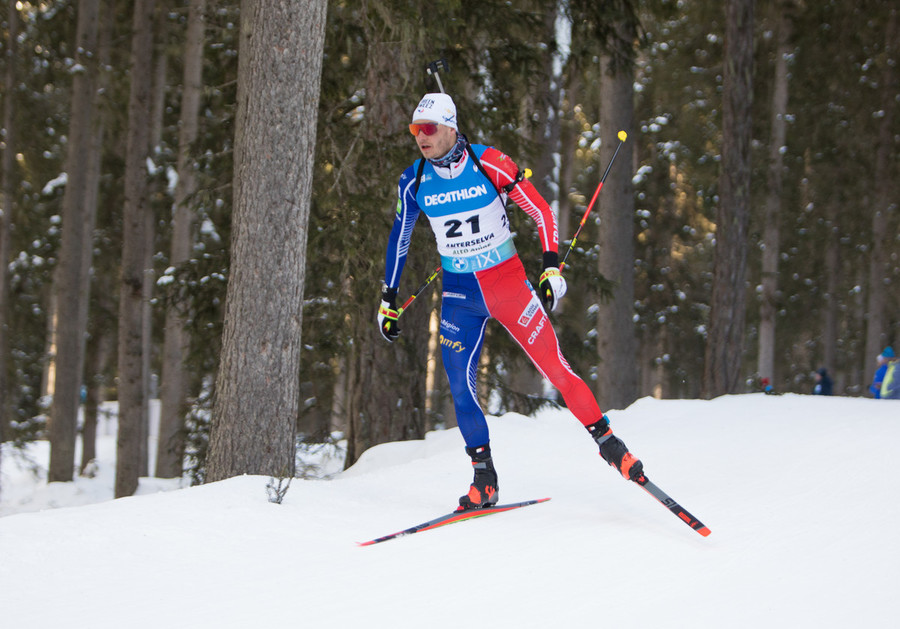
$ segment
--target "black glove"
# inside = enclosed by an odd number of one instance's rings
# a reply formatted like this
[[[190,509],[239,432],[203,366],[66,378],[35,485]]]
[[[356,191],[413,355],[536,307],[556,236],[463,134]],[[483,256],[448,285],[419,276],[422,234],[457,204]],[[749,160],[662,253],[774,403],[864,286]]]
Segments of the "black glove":
[[[398,323],[399,313],[396,306],[397,288],[389,288],[385,285],[382,289],[382,299],[377,317],[380,332],[385,339],[389,342],[393,342],[400,334],[400,329]]]
[[[552,312],[558,304],[560,299],[565,295],[567,289],[567,285],[558,267],[558,254],[554,252],[545,252],[543,255],[543,265],[544,269],[539,281],[539,290],[540,296],[547,310]]]

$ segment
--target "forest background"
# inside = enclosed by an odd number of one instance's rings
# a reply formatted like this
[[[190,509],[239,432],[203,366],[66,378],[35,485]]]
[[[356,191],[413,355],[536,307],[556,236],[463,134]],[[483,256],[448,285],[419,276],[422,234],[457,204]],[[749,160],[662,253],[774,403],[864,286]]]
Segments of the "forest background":
[[[303,311],[283,316],[301,323],[299,372],[284,374],[299,399],[287,439],[316,444],[346,437],[348,465],[376,443],[422,437],[427,430],[455,425],[436,342],[439,285],[426,291],[401,318],[402,336],[390,346],[381,339],[374,322],[399,173],[418,156],[405,125],[421,93],[438,89],[424,66],[441,57],[450,65],[441,80],[458,104],[461,129],[471,141],[495,145],[535,173],[533,181],[559,215],[562,256],[616,147],[618,130],[629,133],[597,203],[565,266],[570,291],[553,320],[570,363],[593,384],[602,408],[623,408],[642,396],[693,398],[755,390],[766,377],[778,392],[810,392],[815,369],[827,366],[839,395],[865,396],[879,350],[899,339],[898,128],[897,7],[890,0],[728,0],[523,1],[415,0],[329,1],[289,9],[322,28],[296,72],[299,88],[316,85],[302,70],[319,77],[312,137],[309,197],[296,246],[303,263],[296,275]],[[51,440],[50,480],[72,480],[76,429],[85,443],[79,468],[88,468],[97,408],[105,398],[136,406],[145,419],[123,437],[130,442],[123,478],[145,475],[206,479],[229,280],[237,274],[232,260],[239,108],[242,19],[277,20],[251,2],[201,0],[7,2],[3,25],[2,256],[0,405],[2,440],[20,443],[39,438]],[[529,411],[556,401],[517,346],[498,327],[489,329],[481,367],[484,398],[492,413]],[[400,292],[403,300],[438,264],[427,227],[418,226]],[[540,271],[541,248],[529,218],[511,208],[518,250],[533,281]],[[157,469],[147,470],[146,401],[158,395],[163,405]],[[286,223],[258,214],[252,227],[276,243]],[[290,183],[298,161],[293,155],[274,176]],[[117,482],[117,496],[132,493],[135,482]],[[257,302],[273,300],[260,280]],[[84,424],[74,423],[78,403],[84,404]]]

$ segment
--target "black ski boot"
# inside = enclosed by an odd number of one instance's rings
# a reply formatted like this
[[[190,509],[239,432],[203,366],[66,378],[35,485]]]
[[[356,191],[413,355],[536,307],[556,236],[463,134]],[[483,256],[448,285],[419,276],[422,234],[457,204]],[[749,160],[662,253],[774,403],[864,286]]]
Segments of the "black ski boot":
[[[601,457],[610,465],[615,467],[627,480],[634,480],[640,478],[643,473],[643,463],[629,452],[623,441],[612,434],[608,419],[604,416],[600,421],[586,427],[588,431],[597,443],[599,447]]]
[[[467,495],[460,497],[458,511],[481,508],[494,505],[498,500],[498,481],[496,472],[493,465],[489,443],[475,448],[466,448],[467,454],[471,457],[474,470],[474,480],[468,491]]]

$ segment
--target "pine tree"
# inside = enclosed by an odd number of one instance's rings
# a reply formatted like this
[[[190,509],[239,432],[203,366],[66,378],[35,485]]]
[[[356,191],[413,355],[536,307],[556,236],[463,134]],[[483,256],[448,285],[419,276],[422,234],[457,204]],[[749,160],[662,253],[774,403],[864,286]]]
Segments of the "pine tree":
[[[152,78],[153,34],[155,0],[136,0],[134,7],[133,37],[132,41],[125,182],[125,200],[121,282],[119,302],[119,332],[118,349],[119,403],[115,497],[131,496],[137,488],[142,468],[142,442],[147,441],[144,429],[145,388],[143,350],[144,326],[143,321],[145,271],[149,204],[147,189],[149,177],[146,165],[150,147],[150,132],[149,128]]]
[[[704,378],[705,396],[710,397],[737,392],[740,384],[744,341],[745,293],[750,195],[750,160],[753,41],[753,0],[728,0],[725,5],[725,66],[723,88],[722,155],[719,201],[716,224],[716,246],[709,332],[707,345]]]
[[[245,473],[282,477],[293,475],[296,424],[299,408],[299,384],[303,294],[307,255],[307,225],[311,200],[313,163],[326,15],[326,1],[276,4],[262,0],[244,0],[241,5],[241,32],[235,148],[233,237],[231,265],[226,304],[222,357],[217,378],[209,448],[208,481],[214,481]]]
[[[51,454],[48,481],[72,481],[74,469],[76,426],[84,369],[84,347],[87,323],[89,276],[93,246],[93,230],[96,214],[96,190],[100,173],[91,166],[97,164],[100,147],[95,144],[95,91],[97,83],[99,0],[80,0],[78,4],[78,31],[76,45],[76,62],[83,68],[73,79],[73,93],[66,167],[67,181],[63,204],[63,232],[55,283],[57,310],[56,345],[56,374],[50,425]]]

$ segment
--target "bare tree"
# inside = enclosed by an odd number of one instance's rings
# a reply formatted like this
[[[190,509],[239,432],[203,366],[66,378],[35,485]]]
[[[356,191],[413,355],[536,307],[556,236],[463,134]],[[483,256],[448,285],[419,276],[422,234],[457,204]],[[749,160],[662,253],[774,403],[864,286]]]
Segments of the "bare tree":
[[[114,336],[103,329],[94,329],[91,337],[87,342],[85,354],[85,383],[86,391],[83,409],[84,420],[81,432],[82,447],[79,473],[83,475],[88,474],[89,467],[97,456],[96,439],[100,408],[106,383],[103,374],[112,356],[115,342]],[[111,300],[107,296],[103,301]]]
[[[597,393],[603,408],[625,408],[637,398],[637,343],[634,324],[634,195],[632,180],[632,142],[626,141],[620,148],[615,167],[611,169],[599,201],[600,231],[598,271],[615,284],[611,302],[600,304],[597,326]],[[601,57],[600,100],[600,126],[603,137],[600,153],[601,164],[609,164],[618,143],[615,139],[619,131],[632,132],[634,112],[633,97],[634,69],[634,52],[631,46],[636,36],[634,23],[622,18],[617,24],[615,41],[619,43]]]
[[[872,357],[880,353],[887,341],[887,328],[885,279],[888,275],[886,266],[888,262],[888,239],[894,235],[889,233],[890,217],[897,207],[896,197],[892,197],[892,183],[895,178],[892,174],[891,157],[895,152],[896,142],[892,130],[896,113],[896,96],[898,92],[898,56],[897,31],[898,9],[894,5],[889,12],[889,17],[885,25],[885,53],[883,57],[882,77],[879,83],[882,101],[880,110],[882,114],[878,128],[873,178],[874,184],[874,198],[872,220],[872,235],[873,243],[869,260],[867,316],[864,374],[865,382],[871,382],[876,367]]]
[[[125,180],[125,199],[122,264],[119,310],[118,374],[119,411],[115,497],[129,496],[137,489],[141,466],[141,447],[144,399],[143,358],[143,291],[147,224],[146,217],[149,207],[147,196],[148,174],[146,165],[149,149],[153,46],[155,0],[136,0],[134,6],[131,57]]]
[[[782,189],[782,173],[784,168],[783,151],[786,135],[789,79],[788,68],[789,43],[792,23],[792,17],[789,11],[793,2],[779,3],[777,10],[774,88],[771,99],[770,126],[765,214],[762,228],[763,238],[759,342],[758,347],[758,374],[760,378],[766,378],[774,384],[775,371],[776,323],[778,282],[778,266],[780,242],[780,221]]]
[[[200,98],[202,94],[202,69],[204,42],[206,0],[191,0],[189,11],[184,54],[184,65],[177,165],[178,178],[174,197],[170,265],[176,267],[184,263],[190,258],[193,242],[193,213],[189,206],[196,187],[191,149],[198,132]],[[188,347],[188,337],[185,328],[188,304],[176,302],[167,309],[166,316],[161,389],[161,409],[158,448],[156,463],[156,476],[167,478],[181,476],[184,450],[183,428],[187,394],[187,378],[184,362]]]
[[[425,300],[403,314],[403,334],[395,343],[385,343],[374,325],[373,304],[366,295],[372,295],[373,283],[355,281],[350,296],[355,303],[350,317],[353,343],[348,353],[345,412],[348,422],[346,466],[352,465],[367,448],[382,443],[423,437],[425,429],[426,388],[430,313]],[[366,106],[365,123],[361,132],[363,147],[359,156],[387,153],[397,146],[397,135],[406,132],[411,103],[396,95],[409,97],[410,83],[416,72],[415,47],[408,45],[416,32],[401,20],[388,20],[370,9],[372,16],[365,24],[364,36],[369,48],[365,79]],[[363,158],[354,162],[355,179],[347,184],[347,191],[354,195],[371,197],[375,203],[390,207],[397,201],[389,202],[396,189],[393,181],[386,183],[382,164]],[[429,265],[433,263],[433,247],[421,246],[430,236],[423,230],[414,230],[402,282],[408,286],[417,281],[415,273],[424,271],[423,260]],[[346,275],[356,275],[353,267],[373,264],[368,253],[364,256],[358,254],[347,263]],[[382,227],[373,207],[353,208],[370,214],[359,223]],[[383,271],[383,249],[374,265]],[[401,145],[408,152],[413,145]]]
[[[824,255],[825,287],[825,300],[821,344],[823,352],[822,366],[826,367],[834,378],[837,364],[839,325],[840,286],[841,272],[839,209],[837,200],[827,200],[825,204],[825,223],[826,233],[823,245]],[[834,381],[834,392],[838,392],[843,381],[843,374]]]
[[[81,437],[82,446],[79,473],[85,474],[89,465],[96,457],[96,438],[99,407],[105,387],[102,374],[108,362],[115,340],[114,331],[96,324],[97,316],[96,309],[99,303],[104,311],[110,312],[115,308],[105,305],[113,301],[113,297],[108,290],[96,289],[97,269],[93,267],[93,243],[82,251],[82,264],[91,269],[90,278],[92,285],[89,293],[96,298],[91,300],[95,311],[91,314],[92,306],[88,307],[86,344],[84,359],[84,381],[85,391]],[[94,209],[95,217],[99,209],[99,188],[105,129],[108,108],[104,107],[101,94],[107,93],[110,81],[110,73],[104,70],[110,63],[112,33],[115,21],[111,9],[111,0],[100,0],[100,17],[97,60],[99,68],[97,80],[98,99],[95,106],[92,136],[93,147],[90,153],[86,206]]]
[[[525,127],[519,131],[543,148],[535,159],[533,184],[559,218],[559,159],[561,152],[560,140],[561,130],[562,66],[565,60],[558,49],[556,41],[559,27],[558,21],[561,8],[558,2],[547,8],[543,18],[543,36],[548,43],[549,49],[542,62],[541,81],[535,85],[535,91],[520,103],[521,117],[526,120],[533,115],[538,121],[533,128]],[[503,408],[511,412],[531,414],[533,402],[530,398],[541,395],[543,388],[543,377],[526,355],[517,353],[504,364],[505,374],[503,387],[497,390],[503,401]],[[557,316],[561,315],[566,302],[564,300],[557,309]],[[566,232],[560,230],[561,237]]]
[[[750,195],[750,161],[753,41],[753,0],[727,0],[725,4],[726,25],[723,93],[722,160],[719,178],[719,204],[717,209],[716,236],[712,297],[704,370],[704,395],[710,397],[736,392],[740,383],[745,322],[747,241]]]
[[[96,187],[99,174],[92,166],[99,164],[93,154],[101,148],[95,143],[94,108],[97,62],[99,0],[79,0],[75,60],[78,69],[73,78],[71,111],[66,164],[67,182],[63,200],[62,234],[59,259],[54,281],[57,298],[56,361],[56,376],[50,416],[50,441],[51,449],[48,481],[72,481],[74,470],[77,414],[83,376],[93,229],[96,215]]]
[[[326,16],[327,0],[276,3],[268,0],[243,0],[241,7],[241,30],[238,77],[238,106],[236,120],[232,257],[225,309],[223,346],[211,426],[207,480],[214,481],[245,473],[284,477],[293,474],[296,422],[298,417],[302,310],[307,235]]]
[[[0,178],[2,178],[2,195],[0,209],[0,356],[4,357],[8,355],[9,347],[9,328],[8,324],[9,300],[9,282],[8,263],[10,256],[10,235],[13,200],[13,128],[15,108],[13,95],[16,78],[15,66],[18,30],[18,12],[16,0],[8,0],[8,22],[4,82],[3,131],[2,140],[4,144],[0,161]],[[0,365],[0,445],[4,441],[7,428],[10,420],[9,395],[9,385],[5,365]]]

